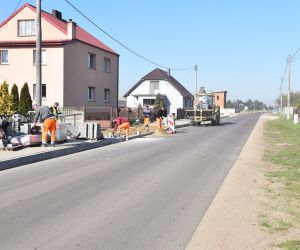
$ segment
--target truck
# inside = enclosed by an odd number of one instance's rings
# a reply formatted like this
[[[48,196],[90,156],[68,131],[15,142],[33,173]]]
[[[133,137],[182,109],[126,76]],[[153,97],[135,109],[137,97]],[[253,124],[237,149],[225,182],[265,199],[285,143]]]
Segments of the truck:
[[[219,125],[220,123],[220,107],[215,104],[215,101],[214,94],[212,93],[201,92],[196,95],[196,102],[193,108],[187,109],[185,110],[185,114],[186,118],[191,120],[191,125],[200,125],[204,123],[205,122],[210,121],[212,125]]]

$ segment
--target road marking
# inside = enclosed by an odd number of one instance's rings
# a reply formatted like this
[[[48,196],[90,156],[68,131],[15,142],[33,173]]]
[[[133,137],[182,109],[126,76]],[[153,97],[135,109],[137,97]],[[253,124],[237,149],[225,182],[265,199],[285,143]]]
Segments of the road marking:
[[[133,140],[130,140],[130,142],[140,143],[149,142],[160,141],[166,139],[164,138],[137,138]]]

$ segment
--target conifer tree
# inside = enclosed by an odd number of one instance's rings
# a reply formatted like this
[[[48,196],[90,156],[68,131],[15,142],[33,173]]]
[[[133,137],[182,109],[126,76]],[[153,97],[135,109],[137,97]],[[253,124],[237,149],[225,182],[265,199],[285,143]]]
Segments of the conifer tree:
[[[29,90],[27,82],[25,82],[21,90],[20,97],[19,106],[19,110],[22,114],[27,115],[29,110],[30,112],[32,109],[32,101]]]
[[[11,91],[12,105],[13,112],[15,112],[19,110],[19,93],[18,88],[16,84],[13,84]]]
[[[158,109],[162,108],[164,104],[164,100],[159,92],[156,96],[155,103],[155,107]]]
[[[0,114],[11,114],[13,113],[12,104],[12,100],[8,90],[8,85],[6,81],[5,81],[1,84],[0,89]]]

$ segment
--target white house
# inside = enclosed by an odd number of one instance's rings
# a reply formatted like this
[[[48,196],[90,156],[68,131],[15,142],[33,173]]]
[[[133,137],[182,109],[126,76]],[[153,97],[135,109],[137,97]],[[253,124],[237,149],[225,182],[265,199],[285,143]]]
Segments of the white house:
[[[127,107],[134,108],[141,106],[143,107],[147,105],[151,108],[155,107],[154,106],[155,100],[157,94],[160,93],[163,98],[169,113],[177,113],[177,108],[183,108],[192,107],[193,103],[193,95],[181,84],[173,77],[167,72],[157,68],[151,72],[140,79],[124,96],[126,100]]]

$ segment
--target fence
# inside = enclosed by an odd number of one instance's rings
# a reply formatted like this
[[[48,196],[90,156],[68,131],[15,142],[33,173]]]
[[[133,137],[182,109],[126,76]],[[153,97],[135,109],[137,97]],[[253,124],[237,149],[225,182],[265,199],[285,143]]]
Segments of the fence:
[[[65,107],[61,109],[62,115],[60,121],[70,123],[76,126],[80,126],[80,123],[87,121],[96,122],[100,123],[102,128],[107,128],[112,126],[112,122],[117,116],[121,116],[126,118],[131,121],[138,119],[142,119],[142,115],[143,109],[141,108],[133,109],[127,108],[105,107]]]

